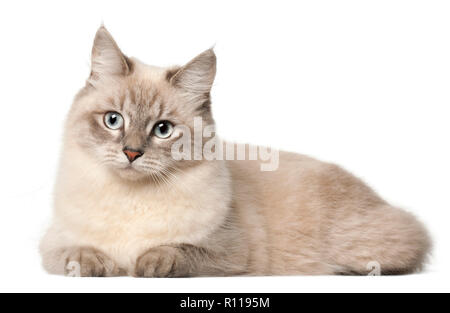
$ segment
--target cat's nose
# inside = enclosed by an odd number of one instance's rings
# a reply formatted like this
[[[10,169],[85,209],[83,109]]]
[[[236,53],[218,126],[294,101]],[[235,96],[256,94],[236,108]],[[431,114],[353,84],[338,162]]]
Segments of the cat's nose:
[[[131,164],[133,162],[144,154],[142,151],[138,150],[136,150],[126,147],[123,151],[124,153],[127,157]]]

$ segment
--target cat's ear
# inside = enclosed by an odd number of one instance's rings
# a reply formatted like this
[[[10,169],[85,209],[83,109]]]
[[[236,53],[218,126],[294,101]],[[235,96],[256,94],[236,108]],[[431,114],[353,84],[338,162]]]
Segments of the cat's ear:
[[[130,70],[130,66],[128,58],[122,53],[117,44],[106,28],[103,26],[99,28],[96,34],[92,51],[91,64],[91,72],[90,81],[96,81],[117,76],[124,76],[129,74]]]
[[[216,74],[216,56],[212,48],[201,54],[177,71],[168,75],[168,79],[173,86],[193,95],[196,96],[206,95],[210,93]]]

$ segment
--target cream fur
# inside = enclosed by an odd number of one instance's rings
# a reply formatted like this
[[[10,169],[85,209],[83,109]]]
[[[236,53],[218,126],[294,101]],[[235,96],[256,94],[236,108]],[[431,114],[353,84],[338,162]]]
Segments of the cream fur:
[[[231,198],[229,173],[223,163],[209,164],[195,168],[182,177],[174,189],[169,189],[125,181],[108,173],[107,169],[100,167],[75,147],[66,147],[64,152],[70,155],[62,165],[55,193],[55,218],[54,223],[46,237],[49,241],[43,240],[42,251],[57,250],[64,247],[79,246],[96,247],[110,256],[117,262],[119,267],[127,269],[131,273],[139,256],[152,247],[169,244],[186,243],[196,245],[210,235],[223,223],[230,210],[228,204]]]
[[[147,117],[137,104],[156,99],[144,106],[151,116],[170,114],[175,120],[195,116],[194,102],[209,101],[205,94],[211,87],[215,72],[215,54],[210,50],[199,56],[168,80],[165,69],[150,67],[124,56],[103,27],[97,36],[93,57],[93,72],[86,87],[76,98],[67,121],[59,172],[55,188],[54,219],[40,246],[45,269],[52,274],[64,274],[68,263],[75,255],[83,264],[96,270],[83,273],[105,276],[122,275],[182,275],[191,276],[214,275],[272,275],[367,274],[367,264],[378,261],[384,274],[411,273],[421,268],[431,247],[426,230],[412,215],[389,205],[361,181],[337,166],[321,162],[305,156],[280,152],[280,168],[273,172],[260,172],[261,161],[203,161],[187,165],[177,172],[171,184],[159,186],[142,171],[122,173],[122,168],[129,165],[121,150],[123,146],[118,133],[103,128],[100,116],[87,123],[80,123],[113,106],[126,117],[125,129],[134,127],[128,120]],[[148,260],[157,260],[161,253],[163,260],[178,260],[173,264],[184,264],[179,273],[162,273],[160,269],[146,270]],[[105,143],[109,152],[116,151],[113,161],[103,162]],[[123,138],[136,145],[142,141],[137,128],[133,137]],[[166,149],[163,142],[155,140],[153,150],[155,154]],[[208,107],[204,105],[204,115],[211,124]],[[148,126],[143,127],[144,135],[149,133]],[[168,157],[162,153],[160,159]]]

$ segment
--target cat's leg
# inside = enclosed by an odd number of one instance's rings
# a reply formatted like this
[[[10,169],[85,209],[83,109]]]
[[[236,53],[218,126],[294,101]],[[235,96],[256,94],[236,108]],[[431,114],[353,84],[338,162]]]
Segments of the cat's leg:
[[[42,258],[42,264],[44,268],[48,273],[56,275],[63,275],[77,277],[103,277],[120,276],[124,274],[124,271],[118,268],[115,261],[103,252],[93,247],[85,247],[77,246],[70,238],[65,231],[54,223],[48,230],[41,242],[39,247]]]
[[[225,257],[220,258],[216,253],[207,249],[190,245],[171,245],[167,246],[162,246],[151,249],[137,259],[135,271],[135,276],[148,278],[155,277],[161,278],[166,277],[184,277],[207,276],[220,276],[237,275],[242,274],[241,269],[237,267],[231,266],[224,261]]]
[[[248,275],[252,271],[249,267],[249,246],[245,236],[241,230],[243,228],[236,212],[232,208],[223,225],[209,235],[200,243],[196,245],[186,244],[181,244],[165,245],[153,248],[147,251],[136,260],[135,270],[134,275],[138,277],[172,277],[227,276]]]
[[[70,248],[61,248],[47,251],[42,254],[44,267],[49,273],[57,275],[63,275],[73,277],[111,277],[123,275],[123,271],[119,269],[113,260],[104,253],[94,248],[84,247],[72,247]]]

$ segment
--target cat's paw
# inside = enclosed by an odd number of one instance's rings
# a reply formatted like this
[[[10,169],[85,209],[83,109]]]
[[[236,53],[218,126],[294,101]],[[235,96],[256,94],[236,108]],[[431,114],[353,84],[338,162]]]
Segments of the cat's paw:
[[[181,277],[186,275],[186,271],[184,270],[183,261],[184,257],[180,250],[176,247],[168,246],[162,246],[151,249],[137,259],[135,271],[135,276],[138,277],[154,278],[175,277]]]
[[[120,275],[120,271],[113,260],[103,253],[93,248],[72,248],[67,251],[67,255],[65,267],[65,275],[71,277],[111,277]]]

